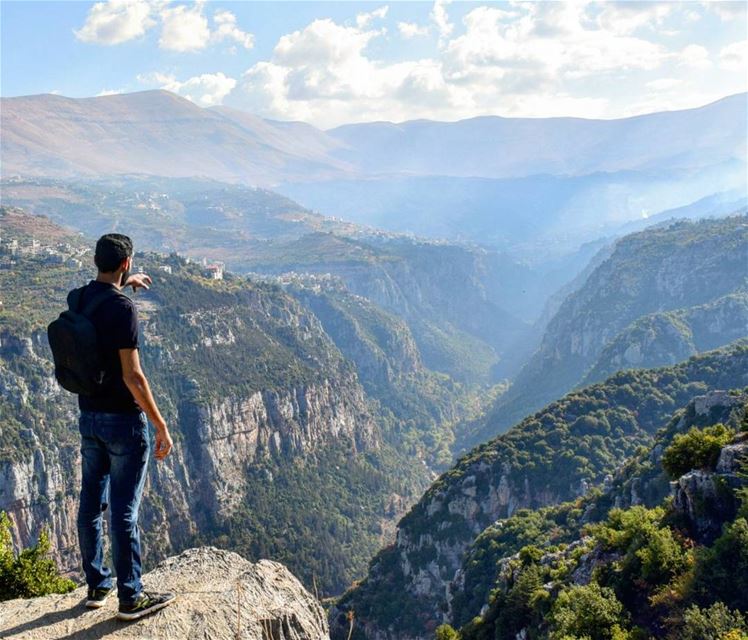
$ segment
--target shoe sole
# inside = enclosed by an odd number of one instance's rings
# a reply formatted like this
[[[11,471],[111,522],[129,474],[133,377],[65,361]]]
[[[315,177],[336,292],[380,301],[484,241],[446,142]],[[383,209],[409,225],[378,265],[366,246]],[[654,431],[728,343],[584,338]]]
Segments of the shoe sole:
[[[131,613],[118,612],[117,619],[125,621],[133,621],[156,612],[170,605],[175,602],[176,598],[172,598],[172,599],[144,610]]]
[[[109,596],[108,596],[102,600],[86,600],[85,607],[89,609],[96,609],[104,607]]]

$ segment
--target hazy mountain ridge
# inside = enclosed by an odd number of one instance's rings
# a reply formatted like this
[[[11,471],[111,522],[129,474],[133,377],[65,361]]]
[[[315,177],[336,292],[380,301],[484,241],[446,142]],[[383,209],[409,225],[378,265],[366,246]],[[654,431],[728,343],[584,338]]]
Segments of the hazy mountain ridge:
[[[135,174],[196,176],[275,188],[305,205],[331,215],[397,232],[415,232],[422,236],[457,238],[525,252],[563,253],[647,214],[688,204],[715,193],[735,189],[745,195],[747,94],[737,94],[698,108],[605,121],[574,118],[503,118],[490,116],[454,122],[366,123],[341,127],[324,132],[304,123],[271,121],[228,108],[203,109],[164,90],[77,100],[47,95],[3,99],[2,126],[4,133],[2,160],[4,175],[56,176],[60,177]]]
[[[524,415],[579,384],[604,350],[628,325],[649,314],[705,305],[701,314],[714,313],[715,323],[721,307],[708,305],[724,296],[743,291],[748,277],[748,216],[739,215],[726,218],[693,222],[684,221],[626,236],[617,242],[611,255],[592,271],[581,287],[566,298],[547,327],[540,347],[516,377],[509,391],[501,397],[481,428],[469,438],[469,442],[477,443],[505,429]],[[662,364],[673,361],[679,352],[676,348],[673,353],[659,353],[665,360],[656,362],[655,353],[650,353],[647,362]],[[726,319],[725,340],[729,341],[736,330]],[[600,363],[602,373],[615,366]],[[719,334],[718,330],[709,343],[712,347]]]
[[[627,170],[660,170],[714,165],[725,161],[745,159],[747,94],[736,94],[701,107],[611,120],[599,120],[579,118],[513,118],[486,116],[451,122],[419,120],[396,123],[365,123],[344,125],[327,131],[331,136],[345,144],[333,153],[369,174],[391,174],[395,173],[462,177],[513,178],[536,174],[567,175],[584,175],[596,172],[612,173]],[[461,159],[460,165],[455,163],[455,156]]]

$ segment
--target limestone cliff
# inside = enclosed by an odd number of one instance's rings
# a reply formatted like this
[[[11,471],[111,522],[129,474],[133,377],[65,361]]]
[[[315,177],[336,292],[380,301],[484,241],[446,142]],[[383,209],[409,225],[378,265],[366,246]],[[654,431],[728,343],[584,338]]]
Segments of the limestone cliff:
[[[626,236],[617,242],[611,255],[595,268],[581,287],[566,298],[546,328],[540,347],[514,380],[511,389],[499,399],[481,428],[467,444],[477,444],[503,431],[525,415],[580,384],[590,368],[597,366],[600,370],[586,382],[594,382],[617,370],[618,362],[608,362],[619,357],[621,366],[659,366],[674,362],[676,358],[719,346],[748,334],[742,306],[735,317],[725,313],[737,303],[731,294],[743,294],[748,272],[748,227],[745,214],[726,218],[689,222],[683,221]],[[674,317],[661,316],[628,333],[613,349],[608,358],[596,365],[604,350],[628,327],[644,316],[673,312]],[[699,307],[693,311],[693,332],[704,340],[691,338],[679,311]],[[655,332],[660,339],[654,341],[647,336]]]
[[[352,363],[343,356],[313,313],[276,287],[227,276],[225,283],[204,281],[198,267],[174,256],[138,256],[138,262],[155,277],[151,290],[135,297],[141,321],[141,359],[176,442],[173,452],[165,462],[151,465],[142,512],[146,556],[151,563],[198,541],[239,545],[233,517],[238,513],[254,513],[254,522],[241,525],[246,553],[282,556],[310,584],[315,573],[324,593],[344,588],[383,541],[391,519],[399,517],[414,491],[419,491],[429,476],[426,468],[414,466],[383,440],[382,428]],[[66,291],[87,281],[86,273],[62,265],[42,268],[42,256],[20,255],[13,270],[2,270],[2,290],[20,291],[22,295],[4,301],[0,341],[0,509],[9,512],[20,544],[28,545],[45,525],[63,569],[78,573],[76,518],[79,469],[77,413],[74,397],[60,389],[55,380],[43,326],[61,310]],[[326,532],[346,530],[352,545],[340,550],[310,530],[307,514]],[[325,506],[305,504],[302,491],[313,491]],[[304,528],[287,521],[284,510],[292,508]],[[50,277],[32,289],[33,273]],[[294,538],[283,532],[292,525]],[[269,510],[258,515],[257,505]]]

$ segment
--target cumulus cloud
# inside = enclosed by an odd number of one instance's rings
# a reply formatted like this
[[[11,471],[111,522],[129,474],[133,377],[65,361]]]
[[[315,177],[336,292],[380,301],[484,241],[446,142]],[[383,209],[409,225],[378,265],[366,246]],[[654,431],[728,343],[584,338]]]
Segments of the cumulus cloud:
[[[745,21],[748,8],[743,0],[707,0],[700,4],[707,10],[717,15],[721,20],[726,22],[731,21]]]
[[[679,56],[679,60],[681,64],[695,69],[705,69],[711,67],[711,62],[708,50],[704,46],[692,44],[685,47],[681,52]]]
[[[95,95],[97,96],[95,97],[102,97],[107,96],[118,95],[124,93],[124,90],[119,89],[115,90],[109,89],[104,89]]]
[[[254,35],[239,28],[235,14],[227,10],[217,10],[213,15],[213,30],[210,29],[208,19],[204,14],[205,0],[200,0],[190,4],[174,4],[169,0],[110,0],[106,2],[98,2],[90,9],[83,27],[74,31],[77,39],[86,42],[109,45],[121,44],[141,36],[160,21],[161,27],[159,45],[162,49],[179,52],[199,51],[214,43],[229,42],[250,50],[254,44]]]
[[[247,49],[251,49],[254,45],[254,36],[240,29],[237,25],[237,20],[235,15],[229,11],[222,10],[216,12],[213,17],[215,28],[211,37],[215,41],[219,42],[228,40],[236,43]]]
[[[140,37],[150,28],[156,24],[151,15],[151,6],[149,2],[142,0],[109,0],[109,2],[97,2],[90,9],[84,24],[80,29],[74,31],[76,38],[83,42],[107,45],[116,45]]]
[[[403,38],[408,39],[420,36],[428,35],[429,31],[428,26],[423,25],[418,25],[417,23],[403,22],[398,22],[397,26],[400,34]]]
[[[210,39],[210,32],[207,19],[203,14],[203,2],[198,2],[191,6],[186,5],[166,6],[161,10],[160,15],[162,22],[162,29],[159,44],[160,48],[179,52],[196,51],[206,47]]]
[[[436,31],[440,46],[433,57],[395,62],[373,59],[367,51],[369,44],[385,32],[374,28],[374,17],[384,17],[386,7],[358,16],[355,25],[339,24],[330,19],[317,19],[301,29],[280,37],[270,59],[256,63],[245,72],[235,90],[227,97],[227,103],[274,118],[307,120],[325,128],[345,122],[383,119],[396,121],[418,117],[448,119],[488,114],[549,116],[554,115],[582,115],[588,117],[610,117],[610,102],[602,97],[589,97],[589,90],[575,88],[583,82],[616,81],[634,73],[642,75],[641,88],[655,92],[641,99],[657,99],[657,92],[670,92],[681,80],[676,77],[651,78],[651,74],[661,69],[677,75],[677,68],[701,69],[712,63],[710,52],[696,43],[680,49],[667,48],[658,34],[674,20],[687,21],[682,8],[660,3],[545,3],[511,2],[504,6],[488,5],[471,8],[462,18],[462,27],[456,35],[444,0],[435,0],[430,13],[431,27],[401,21],[397,27],[404,39]],[[730,65],[740,58],[730,48],[721,59]]]
[[[222,104],[224,98],[233,90],[237,83],[236,79],[227,76],[221,72],[210,74],[204,74],[192,77],[184,81],[178,81],[174,75],[157,72],[146,74],[137,75],[138,81],[145,85],[156,86],[160,88],[180,95],[202,106],[212,106]]]

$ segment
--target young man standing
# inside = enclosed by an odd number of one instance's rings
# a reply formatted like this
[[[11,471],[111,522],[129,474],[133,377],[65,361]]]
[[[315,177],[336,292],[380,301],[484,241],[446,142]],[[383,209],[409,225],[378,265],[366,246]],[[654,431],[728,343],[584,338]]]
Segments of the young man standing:
[[[145,593],[141,583],[141,554],[138,517],[150,450],[147,418],[156,429],[154,457],[161,461],[169,454],[173,443],[140,365],[137,310],[132,301],[119,291],[126,286],[147,289],[152,280],[145,274],[129,275],[132,265],[133,246],[129,237],[119,234],[106,234],[97,241],[94,261],[98,269],[97,278],[84,287],[71,292],[67,298],[71,308],[85,309],[88,302],[108,290],[113,292],[90,311],[89,319],[95,328],[98,354],[107,376],[96,395],[79,395],[82,466],[82,483],[77,524],[84,571],[89,589],[86,607],[101,608],[113,589],[111,571],[105,563],[102,534],[103,513],[108,503],[111,513],[111,545],[113,565],[116,570],[120,620],[133,620],[163,608],[174,600],[174,594]]]

